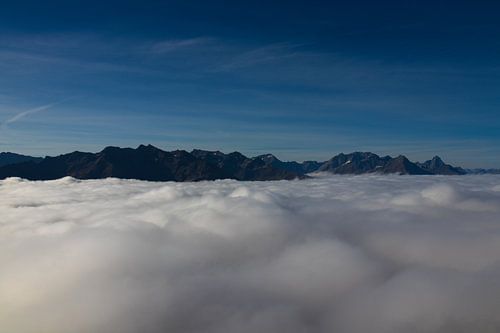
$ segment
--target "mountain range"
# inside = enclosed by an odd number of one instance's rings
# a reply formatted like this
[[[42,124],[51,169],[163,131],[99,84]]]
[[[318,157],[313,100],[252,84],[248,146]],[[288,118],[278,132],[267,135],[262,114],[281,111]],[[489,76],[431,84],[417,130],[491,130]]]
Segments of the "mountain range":
[[[131,148],[107,147],[98,153],[78,152],[78,151],[53,157],[40,158],[10,153],[0,153],[0,179],[11,177],[19,177],[31,180],[50,180],[69,176],[80,179],[98,179],[110,177],[156,181],[194,181],[224,179],[249,180],[286,180],[306,178],[308,173],[325,172],[336,174],[366,174],[371,173],[417,175],[462,175],[468,173],[464,169],[446,164],[437,156],[422,163],[412,162],[402,155],[395,157],[385,156],[381,157],[371,152],[355,152],[348,154],[339,154],[326,161],[283,162],[270,153],[250,158],[238,152],[226,154],[219,151],[194,150],[190,152],[183,150],[165,151],[151,145],[141,145],[135,149]]]
[[[474,174],[478,175],[483,174],[500,174],[500,169],[496,169],[488,168],[490,169],[479,168],[475,168],[473,169],[465,169],[466,173],[469,174]]]
[[[36,161],[40,161],[43,159],[40,157],[34,157],[23,155],[7,152],[0,152],[0,167],[11,164],[15,164],[24,162],[33,161],[38,162]]]

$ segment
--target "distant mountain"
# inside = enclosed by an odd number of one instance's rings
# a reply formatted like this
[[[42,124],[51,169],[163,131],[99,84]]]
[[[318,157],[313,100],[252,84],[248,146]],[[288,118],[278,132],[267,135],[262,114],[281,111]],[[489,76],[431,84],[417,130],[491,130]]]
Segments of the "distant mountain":
[[[419,167],[433,174],[448,175],[463,175],[467,173],[464,169],[458,167],[454,167],[450,165],[443,162],[439,156],[435,156],[431,159],[423,163],[416,163]]]
[[[465,174],[474,174],[478,175],[483,174],[500,174],[500,169],[488,169],[480,168],[477,168],[473,169],[465,169],[463,170],[467,173]]]
[[[404,156],[401,155],[395,158],[391,158],[387,163],[382,169],[382,173],[393,173],[409,175],[430,175],[434,173],[423,169],[416,164],[410,161]]]
[[[311,173],[316,171],[321,167],[324,162],[310,161],[305,161],[301,163],[303,172],[306,173]]]
[[[237,152],[227,154],[197,150],[190,153],[182,150],[167,152],[150,145],[146,146],[142,145],[136,149],[128,148],[108,147],[98,153],[91,153],[75,152],[55,157],[47,157],[37,163],[31,161],[23,163],[8,165],[0,168],[0,179],[13,176],[33,180],[47,180],[70,176],[81,179],[97,179],[110,177],[156,181],[193,181],[223,179],[252,180],[274,180],[304,178],[303,173],[298,173],[275,167],[259,159],[250,159]]]
[[[275,157],[274,155],[270,154],[264,154],[266,155],[262,155],[252,158],[256,160],[260,161],[266,165],[271,166],[275,168],[297,173],[301,174],[305,173],[303,165],[297,162],[291,161],[293,162],[284,162]]]
[[[14,164],[31,161],[35,162],[43,160],[41,159],[43,158],[23,155],[14,153],[6,152],[1,152],[0,155],[0,167],[7,165]]]
[[[301,174],[305,174],[317,171],[321,167],[324,162],[310,161],[306,161],[299,163],[294,161],[288,162],[284,162],[280,160],[271,154],[262,155],[252,158],[255,159],[260,160],[264,163],[272,166],[276,168],[285,170]]]
[[[0,180],[9,177],[19,177],[32,180],[47,180],[70,176],[81,179],[97,179],[110,177],[156,181],[192,181],[225,179],[248,180],[282,180],[306,178],[308,173],[317,172],[327,172],[335,174],[361,174],[374,173],[385,174],[430,175],[436,174],[449,175],[465,175],[465,170],[446,164],[437,156],[423,163],[413,163],[404,156],[393,157],[387,156],[382,157],[370,152],[356,152],[348,154],[341,153],[324,162],[308,161],[300,163],[296,162],[285,162],[270,154],[249,158],[238,152],[226,154],[219,151],[194,150],[190,152],[179,150],[168,152],[150,145],[141,145],[135,149],[129,148],[107,147],[99,153],[75,152],[54,157],[47,157],[43,159],[26,157],[23,161],[0,166]]]
[[[389,156],[380,157],[374,153],[366,152],[355,152],[348,154],[340,154],[325,162],[319,167],[317,171],[324,171],[336,174],[354,174],[377,173],[387,174],[392,173],[399,174],[422,175],[431,174],[431,172],[424,170],[414,163],[410,162],[406,157],[400,156],[393,158]]]

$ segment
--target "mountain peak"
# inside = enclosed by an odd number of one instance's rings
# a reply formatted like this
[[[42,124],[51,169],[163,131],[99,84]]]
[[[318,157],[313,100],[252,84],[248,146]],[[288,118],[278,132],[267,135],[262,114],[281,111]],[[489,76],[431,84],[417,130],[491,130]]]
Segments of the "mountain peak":
[[[222,179],[230,178],[240,180],[274,180],[304,178],[307,173],[321,171],[339,174],[391,173],[416,175],[423,174],[457,175],[466,174],[465,170],[445,164],[438,155],[423,163],[412,163],[404,154],[394,157],[386,156],[382,157],[370,152],[341,153],[324,162],[309,161],[301,163],[291,161],[283,162],[272,154],[265,154],[250,158],[238,152],[226,154],[219,151],[210,151],[195,149],[190,152],[184,150],[164,151],[152,145],[139,145],[136,149],[108,146],[98,153],[83,153],[75,152],[54,157],[19,159],[20,154],[0,154],[0,179],[13,176],[36,180],[56,179],[67,176],[83,179],[90,179],[112,177],[164,181],[168,180],[187,181]],[[17,157],[12,162],[7,159],[13,157]]]
[[[443,160],[438,156],[437,155],[433,157],[431,161],[435,163],[444,164]]]
[[[158,150],[160,149],[150,144],[146,145],[145,145],[142,144],[137,147],[137,150]]]
[[[107,146],[100,152],[103,153],[116,151],[122,149],[122,148],[115,146]]]
[[[415,163],[411,162],[405,155],[400,155],[388,161],[387,161],[386,165],[382,168],[383,173],[392,173],[410,175],[428,175],[432,173],[424,169]]]
[[[253,158],[255,159],[259,159],[268,162],[280,161],[277,157],[272,154],[262,154],[264,155],[260,155]]]
[[[461,175],[466,174],[465,170],[458,167],[454,167],[450,165],[445,163],[440,157],[436,155],[430,160],[428,160],[423,163],[417,163],[418,166],[427,171],[433,174],[454,175]]]

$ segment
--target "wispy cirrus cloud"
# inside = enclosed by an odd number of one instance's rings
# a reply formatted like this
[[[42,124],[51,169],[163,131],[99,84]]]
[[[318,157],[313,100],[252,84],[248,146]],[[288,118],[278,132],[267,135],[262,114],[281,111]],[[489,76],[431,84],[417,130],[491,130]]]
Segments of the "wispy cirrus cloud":
[[[155,54],[164,54],[202,46],[206,45],[215,41],[214,38],[206,37],[195,37],[197,38],[180,39],[170,40],[166,40],[153,43],[149,49],[149,52]]]
[[[118,131],[117,127],[137,126],[137,122],[122,116],[124,111],[139,113],[144,120],[138,132],[151,133],[153,119],[160,114],[165,116],[159,130],[164,134],[167,125],[170,133],[179,128],[178,134],[160,140],[193,146],[216,140],[213,135],[205,139],[206,133],[225,132],[230,125],[239,124],[227,149],[261,149],[269,151],[279,141],[279,149],[303,149],[292,159],[315,158],[328,158],[332,151],[366,149],[394,153],[435,149],[436,143],[464,141],[469,148],[474,149],[469,137],[475,130],[483,148],[498,146],[495,132],[498,122],[494,109],[497,102],[498,68],[487,64],[464,68],[451,63],[406,62],[383,61],[375,55],[351,54],[346,50],[323,47],[324,45],[284,39],[237,40],[219,36],[193,35],[189,38],[172,35],[163,39],[105,35],[61,33],[56,35],[45,34],[0,36],[0,102],[4,111],[2,121],[12,114],[11,122],[0,124],[0,128],[34,114],[49,109],[54,106],[42,106],[13,115],[12,110],[23,110],[19,105],[38,105],[39,100],[57,100],[61,97],[84,94],[89,97],[74,107],[73,112],[85,116],[112,117],[119,115],[114,123],[99,122],[99,126],[108,126],[107,131],[96,131],[85,140],[99,141],[98,146],[109,144],[110,138],[124,145],[132,140],[130,131]],[[26,147],[32,150],[33,136],[38,134],[46,139],[53,138],[52,126],[69,131],[80,132],[83,125],[48,115],[37,119],[45,126],[29,132]],[[476,166],[495,154],[458,154],[466,148],[460,145],[454,158],[457,164]],[[259,138],[269,138],[256,143],[243,125],[262,130]],[[190,118],[179,127],[172,126],[171,118],[182,113]],[[296,138],[299,132],[308,139],[289,139],[275,130],[283,127]],[[421,141],[420,128],[431,130],[430,143]],[[146,134],[133,138],[134,144],[152,140]],[[226,144],[226,137],[220,137],[216,144]],[[420,138],[415,148],[407,142]],[[11,144],[19,144],[22,140],[12,137]],[[332,127],[338,135],[332,141]],[[480,87],[482,91],[471,91],[471,87]],[[496,159],[487,165],[497,167]],[[56,153],[76,148],[72,146]],[[184,135],[193,131],[198,135]],[[68,144],[67,139],[56,139]],[[466,111],[473,108],[474,115]],[[93,123],[86,128],[95,129]]]
[[[298,52],[297,48],[301,45],[286,43],[275,43],[257,47],[244,51],[239,52],[228,60],[228,61],[214,69],[216,71],[229,71],[259,65],[267,64],[281,61],[296,56]]]

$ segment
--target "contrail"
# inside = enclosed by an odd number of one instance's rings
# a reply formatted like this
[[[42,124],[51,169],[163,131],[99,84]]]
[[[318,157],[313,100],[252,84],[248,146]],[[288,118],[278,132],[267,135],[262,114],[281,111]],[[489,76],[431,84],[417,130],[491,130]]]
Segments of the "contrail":
[[[53,103],[45,105],[35,108],[25,111],[19,113],[3,122],[4,125],[10,124],[15,122],[29,115],[37,113],[51,108],[58,104],[59,103]]]
[[[10,124],[14,123],[27,116],[40,112],[50,109],[62,103],[63,103],[72,98],[70,97],[58,102],[48,104],[31,109],[21,112],[8,119],[1,123],[1,127],[3,128],[7,127],[8,124]]]

